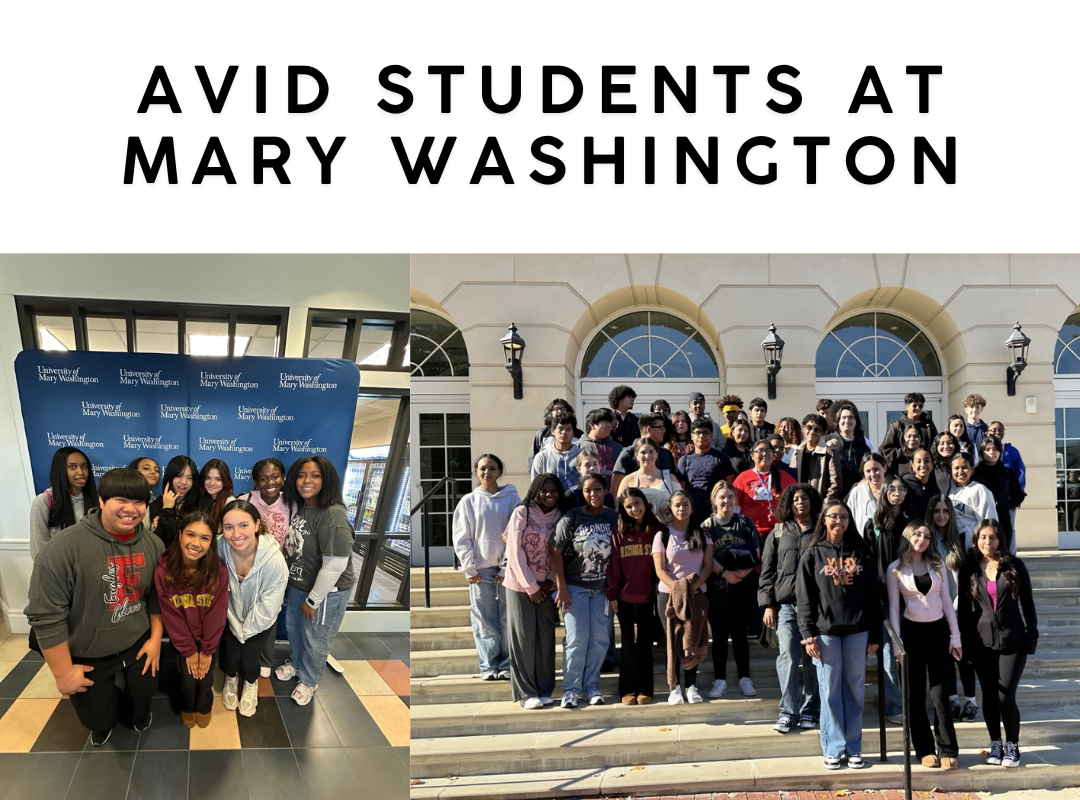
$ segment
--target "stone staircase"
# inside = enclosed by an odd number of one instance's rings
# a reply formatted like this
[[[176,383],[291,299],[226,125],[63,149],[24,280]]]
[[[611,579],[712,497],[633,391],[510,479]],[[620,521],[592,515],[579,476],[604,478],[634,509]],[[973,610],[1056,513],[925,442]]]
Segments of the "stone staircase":
[[[779,692],[774,663],[775,654],[751,642],[751,672],[759,697],[744,699],[735,687],[734,665],[729,657],[727,696],[697,705],[667,706],[662,652],[656,651],[657,703],[649,706],[622,706],[616,697],[617,675],[604,674],[601,687],[608,705],[527,712],[511,701],[509,682],[480,682],[469,620],[467,588],[462,574],[448,568],[432,569],[432,608],[424,608],[423,571],[414,569],[412,581],[412,654],[411,761],[413,798],[450,797],[533,798],[859,788],[898,788],[902,786],[902,729],[887,726],[887,764],[878,760],[879,734],[876,704],[876,670],[867,669],[867,700],[864,718],[864,755],[872,765],[868,770],[823,771],[817,729],[780,735],[770,729],[776,718]],[[913,766],[913,785],[919,790],[979,791],[1080,786],[1080,553],[1047,551],[1021,553],[1032,575],[1041,631],[1039,652],[1029,659],[1020,690],[1022,766],[1012,770],[985,765],[979,751],[988,745],[981,714],[976,722],[957,723],[962,769],[950,773]],[[698,687],[705,693],[714,678],[711,660],[699,667]],[[562,646],[557,647],[557,667],[561,666]]]

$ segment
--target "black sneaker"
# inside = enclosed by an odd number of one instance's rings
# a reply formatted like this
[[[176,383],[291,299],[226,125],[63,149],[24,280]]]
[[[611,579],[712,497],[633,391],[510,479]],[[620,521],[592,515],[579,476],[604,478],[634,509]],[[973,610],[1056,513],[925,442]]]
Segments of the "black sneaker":
[[[1019,766],[1020,762],[1020,751],[1018,743],[1006,741],[1004,745],[1004,753],[1001,760],[1001,765],[1008,768],[1014,768]]]
[[[1001,765],[1003,754],[1002,740],[995,740],[990,743],[989,751],[986,758],[986,763],[989,765]]]
[[[91,733],[90,738],[92,746],[96,747],[100,747],[107,743],[107,742],[111,736],[112,728],[104,731],[95,731]]]
[[[138,732],[143,732],[149,728],[152,722],[152,712],[147,714],[148,715],[144,722],[140,724],[133,725],[133,729]]]

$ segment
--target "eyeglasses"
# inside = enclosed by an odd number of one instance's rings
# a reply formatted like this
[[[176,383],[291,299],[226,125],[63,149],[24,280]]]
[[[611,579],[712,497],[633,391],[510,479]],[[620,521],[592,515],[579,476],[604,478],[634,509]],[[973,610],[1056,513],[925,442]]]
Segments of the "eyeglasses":
[[[891,493],[895,493],[904,494],[908,491],[907,487],[902,485],[890,485],[887,491]]]
[[[825,518],[835,522],[839,522],[841,521],[846,522],[850,520],[849,515],[845,514],[825,514],[824,516]]]
[[[821,432],[821,428],[815,425],[804,425],[802,429],[806,432]]]
[[[752,455],[757,456],[773,455],[773,451],[771,448],[767,450],[761,449],[756,449],[752,451]]]

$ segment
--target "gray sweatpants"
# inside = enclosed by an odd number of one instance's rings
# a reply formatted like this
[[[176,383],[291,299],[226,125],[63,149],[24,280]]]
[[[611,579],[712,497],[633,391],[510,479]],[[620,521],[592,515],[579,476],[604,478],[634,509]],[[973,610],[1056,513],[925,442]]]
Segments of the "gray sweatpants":
[[[534,604],[527,593],[507,590],[506,595],[511,670],[512,700],[522,702],[531,697],[551,697],[555,687],[555,628],[558,622],[558,614],[553,597],[548,597],[543,603]]]

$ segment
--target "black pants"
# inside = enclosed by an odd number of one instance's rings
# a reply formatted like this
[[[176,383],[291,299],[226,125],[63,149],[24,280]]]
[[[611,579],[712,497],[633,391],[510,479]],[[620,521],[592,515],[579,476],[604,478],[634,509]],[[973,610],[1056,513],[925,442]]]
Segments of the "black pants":
[[[630,603],[619,599],[617,612],[621,633],[621,653],[619,665],[619,697],[630,695],[645,695],[652,698],[654,692],[654,685],[652,640],[654,615],[652,602],[640,603]]]
[[[913,746],[918,759],[935,754],[935,737],[937,755],[941,757],[957,757],[958,745],[950,708],[947,680],[953,669],[949,652],[949,623],[943,618],[934,622],[915,622],[902,617],[901,624],[901,636],[908,658],[910,726]],[[930,693],[935,713],[934,735],[932,736],[926,712],[926,692],[927,676],[929,680]]]
[[[1006,741],[1018,742],[1021,718],[1016,699],[1017,690],[1027,659],[1027,653],[1020,650],[996,651],[980,646],[972,659],[983,690],[983,712],[986,725],[991,740],[1001,740],[1001,725],[1004,724]]]
[[[748,616],[741,608],[725,608],[718,605],[714,606],[710,599],[708,617],[712,639],[712,655],[716,679],[725,679],[728,650],[728,639],[731,638],[731,647],[739,679],[750,676],[750,656],[748,638]]]
[[[680,687],[684,690],[689,686],[696,685],[697,671],[697,666],[684,670],[680,663],[675,663],[675,673],[679,680]],[[657,591],[657,607],[659,618],[665,622],[665,630],[667,621],[666,611],[670,598],[670,594]]]
[[[950,666],[947,677],[947,692],[949,696],[957,695],[957,688],[956,671],[959,671],[963,696],[975,698],[976,694],[976,675],[974,667],[965,654],[964,658],[956,664],[955,669]]]
[[[178,665],[184,712],[206,714],[211,713],[213,701],[213,690],[214,670],[216,662],[216,653],[206,674],[202,679],[195,679],[190,673],[187,666],[186,660],[182,655],[178,655]]]
[[[239,642],[227,624],[219,644],[221,667],[227,677],[236,677],[240,671],[246,683],[255,683],[260,675],[259,656],[266,644],[266,640],[274,634],[274,626],[251,637],[244,643]]]
[[[150,702],[158,687],[158,677],[147,668],[145,676],[143,670],[147,663],[146,657],[136,658],[138,652],[150,635],[148,630],[130,648],[114,655],[98,658],[72,658],[73,663],[94,666],[93,670],[86,676],[95,683],[85,691],[71,695],[71,701],[82,724],[93,732],[110,731],[118,721],[129,726],[144,723],[150,712]],[[117,673],[123,673],[125,684],[124,692],[120,692],[116,683]]]

